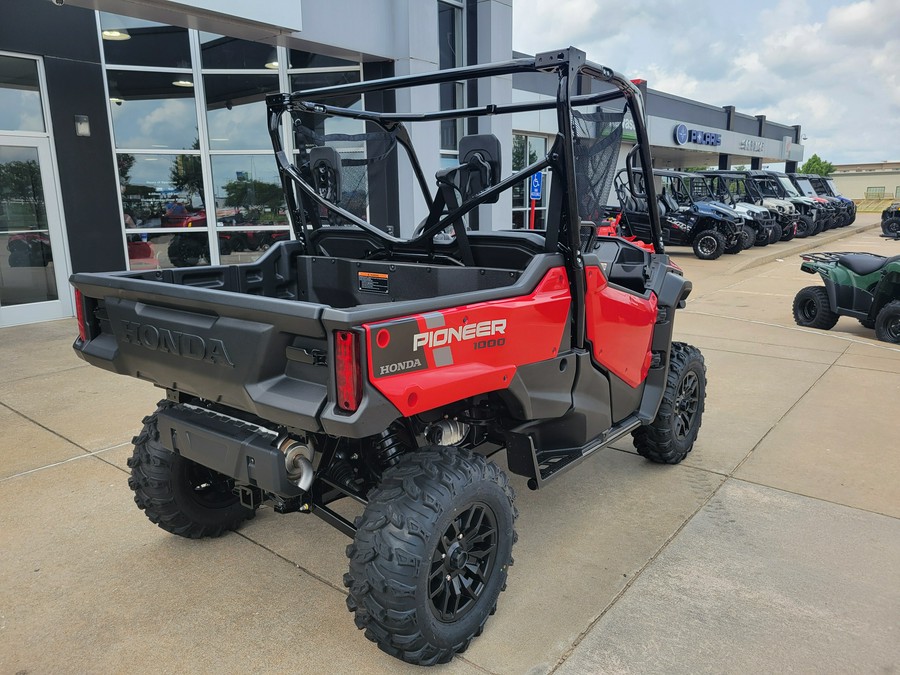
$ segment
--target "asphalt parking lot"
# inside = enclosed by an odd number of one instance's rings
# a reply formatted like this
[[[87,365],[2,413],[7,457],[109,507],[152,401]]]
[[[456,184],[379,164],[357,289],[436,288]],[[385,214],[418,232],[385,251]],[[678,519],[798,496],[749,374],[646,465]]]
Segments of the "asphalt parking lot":
[[[900,348],[875,341],[872,331],[845,317],[829,332],[798,328],[791,317],[791,299],[801,287],[822,282],[798,270],[800,248],[900,254],[900,242],[880,239],[875,214],[863,214],[831,244],[825,237],[756,249],[710,262],[699,261],[685,248],[671,251],[694,284],[694,294],[676,321],[676,338],[699,346],[707,359],[709,390],[703,427],[693,453],[679,466],[654,466],[636,455],[627,442],[603,450],[540,491],[531,492],[513,475],[520,515],[514,565],[496,614],[468,651],[434,673],[645,673],[748,672],[887,673],[900,671],[900,463],[897,404],[900,393]],[[388,673],[420,671],[384,655],[356,629],[344,603],[345,536],[315,518],[263,509],[238,532],[201,542],[182,540],[154,527],[135,506],[126,482],[130,440],[162,394],[151,385],[86,366],[70,349],[76,322],[66,320],[0,330],[0,607],[0,673],[178,673],[283,672]]]

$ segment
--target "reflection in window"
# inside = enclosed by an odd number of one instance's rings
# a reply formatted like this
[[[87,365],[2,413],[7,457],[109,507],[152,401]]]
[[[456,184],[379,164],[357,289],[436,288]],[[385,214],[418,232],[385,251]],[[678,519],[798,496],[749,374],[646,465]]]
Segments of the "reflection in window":
[[[278,70],[276,47],[269,45],[248,41],[236,38],[200,32],[202,67],[206,69],[258,69],[267,68],[271,70]]]
[[[122,149],[145,149],[160,148],[189,149],[199,147],[195,101],[192,78],[189,74],[141,72],[118,70],[109,70],[107,74],[116,147]]]
[[[30,131],[41,132],[45,131],[39,86],[37,62],[33,60],[4,56],[0,56],[0,130],[15,131]]]
[[[36,147],[0,146],[0,282],[0,305],[14,305],[58,299],[42,183],[42,177]]]
[[[351,68],[358,67],[358,62],[351,61],[334,57],[297,50],[289,50],[289,69],[307,69],[333,67],[340,67]]]
[[[259,150],[272,146],[268,133],[265,96],[279,91],[277,75],[253,75],[233,74],[229,75],[204,75],[204,83],[206,99],[210,150]]]
[[[462,9],[458,6],[442,2],[438,2],[439,69],[444,70],[464,65],[462,42]],[[460,83],[443,83],[439,85],[440,107],[444,111],[464,106],[464,85]],[[463,120],[441,120],[440,149],[453,151],[457,150],[459,138],[462,134]]]
[[[532,203],[530,184],[530,179],[523,180],[512,188],[513,227],[517,229],[522,228],[531,228],[532,205],[534,209],[534,229],[540,229],[544,227],[549,200],[549,174],[546,168],[543,172],[541,196]],[[521,134],[513,134],[512,161],[512,171],[519,171],[545,157],[547,150],[547,138],[542,136],[533,136]]]
[[[127,17],[101,12],[100,16],[102,45],[107,63],[121,65],[154,66],[190,68],[191,60],[188,33],[188,29]]]
[[[217,226],[240,226],[246,223],[263,226],[287,225],[282,188],[275,160],[271,155],[215,155],[211,157],[213,179],[215,188],[216,222]]]
[[[124,220],[127,228],[142,229],[166,227],[187,227],[206,226],[203,198],[203,174],[199,155],[132,154],[119,152],[117,158],[122,194]]]

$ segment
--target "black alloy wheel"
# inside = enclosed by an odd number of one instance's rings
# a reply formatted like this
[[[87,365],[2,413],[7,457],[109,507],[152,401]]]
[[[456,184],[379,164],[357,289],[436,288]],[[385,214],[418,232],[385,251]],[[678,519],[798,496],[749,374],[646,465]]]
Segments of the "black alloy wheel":
[[[820,286],[812,286],[801,289],[795,296],[793,303],[793,315],[796,323],[801,326],[828,330],[837,323],[839,315],[831,309],[828,294],[825,288]]]
[[[429,595],[432,611],[438,620],[445,622],[453,622],[462,618],[475,607],[484,590],[496,564],[498,536],[496,521],[493,512],[485,503],[475,503],[456,517],[442,535],[432,558],[429,576]]]
[[[889,218],[882,222],[881,227],[884,235],[895,236],[900,233],[900,218],[896,217],[894,218]]]
[[[900,344],[900,300],[895,300],[886,304],[879,312],[876,318],[875,325],[876,339],[893,344]]]
[[[726,248],[726,244],[725,237],[719,232],[715,230],[704,230],[697,235],[693,243],[693,249],[696,256],[703,260],[713,260],[719,258],[724,252]]]
[[[683,442],[694,428],[694,422],[700,407],[700,381],[696,372],[687,370],[678,389],[674,404],[674,419],[673,432],[676,439]]]

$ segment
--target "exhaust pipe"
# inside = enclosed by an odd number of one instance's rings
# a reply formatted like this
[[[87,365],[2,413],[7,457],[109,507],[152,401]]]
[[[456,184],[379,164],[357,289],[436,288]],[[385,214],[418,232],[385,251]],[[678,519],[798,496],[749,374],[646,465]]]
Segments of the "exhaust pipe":
[[[291,482],[303,491],[308,491],[312,484],[315,472],[311,462],[314,452],[311,446],[306,442],[286,436],[278,442],[277,447],[284,455],[285,466],[288,478]]]

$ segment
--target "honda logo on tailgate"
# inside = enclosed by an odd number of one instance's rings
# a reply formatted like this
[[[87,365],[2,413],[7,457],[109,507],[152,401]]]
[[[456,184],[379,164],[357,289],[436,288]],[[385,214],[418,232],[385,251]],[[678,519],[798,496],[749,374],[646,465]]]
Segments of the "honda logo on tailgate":
[[[166,353],[170,353],[187,358],[230,367],[234,367],[222,340],[214,338],[204,339],[198,335],[160,328],[150,324],[143,324],[122,319],[123,341],[150,349]]]

